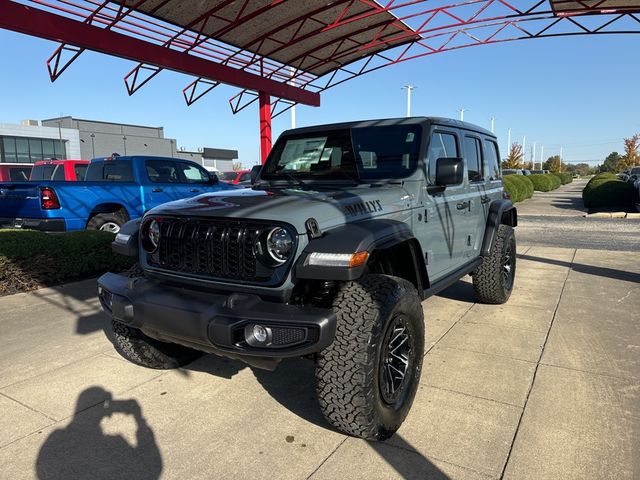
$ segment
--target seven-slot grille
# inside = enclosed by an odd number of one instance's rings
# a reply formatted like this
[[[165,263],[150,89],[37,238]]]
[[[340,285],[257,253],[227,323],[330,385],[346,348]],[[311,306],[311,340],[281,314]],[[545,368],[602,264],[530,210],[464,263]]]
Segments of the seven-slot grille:
[[[259,233],[268,226],[240,221],[192,219],[184,220],[163,218],[160,224],[160,239],[157,251],[150,258],[150,264],[167,270],[233,280],[261,280],[257,275],[257,261],[254,251],[254,245]]]

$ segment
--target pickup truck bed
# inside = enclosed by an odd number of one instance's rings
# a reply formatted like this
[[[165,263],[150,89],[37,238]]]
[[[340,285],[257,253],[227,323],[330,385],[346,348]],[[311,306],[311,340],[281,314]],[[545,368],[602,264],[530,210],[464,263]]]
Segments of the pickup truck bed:
[[[204,193],[236,188],[219,181],[194,162],[170,158],[148,157],[116,157],[112,159],[94,159],[87,170],[85,182],[48,181],[38,182],[0,183],[0,226],[35,229],[49,231],[69,231],[87,229],[101,229],[114,232],[127,221],[142,216],[147,210],[164,203]]]

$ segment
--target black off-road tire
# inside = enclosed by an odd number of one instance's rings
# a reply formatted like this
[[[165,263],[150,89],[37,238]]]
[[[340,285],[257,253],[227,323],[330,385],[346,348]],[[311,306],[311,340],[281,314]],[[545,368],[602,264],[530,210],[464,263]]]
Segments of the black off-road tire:
[[[139,330],[128,326],[115,320],[112,320],[112,325],[114,336],[114,345],[117,351],[126,359],[138,365],[154,369],[175,369],[192,362],[202,355],[203,353],[180,345],[169,343],[165,343],[149,337]]]
[[[344,282],[332,304],[337,316],[337,328],[335,340],[330,346],[318,354],[316,369],[317,390],[321,409],[326,419],[336,428],[350,435],[370,440],[383,440],[390,437],[400,426],[411,408],[418,386],[424,353],[424,322],[421,301],[413,284],[401,278],[376,274],[372,274],[351,282]],[[383,373],[385,369],[382,357],[383,352],[387,352],[386,339],[399,321],[412,333],[406,343],[411,345],[411,351],[405,355],[409,360],[402,387],[398,387],[399,396],[393,403],[385,399]]]
[[[112,325],[114,336],[114,345],[117,351],[126,359],[138,365],[155,369],[171,369],[178,368],[192,362],[204,353],[180,345],[162,342],[147,336],[139,330],[112,319]],[[130,278],[144,277],[144,271],[139,263],[135,263],[124,273]]]
[[[112,213],[104,213],[96,214],[90,218],[87,224],[86,230],[102,230],[107,225],[117,225],[118,231],[128,220],[128,216],[124,210],[120,210]],[[117,231],[109,229],[106,231],[110,231],[115,234]]]
[[[483,258],[483,262],[474,272],[472,276],[475,296],[479,302],[490,304],[503,304],[508,300],[512,292],[516,273],[516,242],[513,228],[506,225],[500,225],[497,233],[495,242],[489,256]]]

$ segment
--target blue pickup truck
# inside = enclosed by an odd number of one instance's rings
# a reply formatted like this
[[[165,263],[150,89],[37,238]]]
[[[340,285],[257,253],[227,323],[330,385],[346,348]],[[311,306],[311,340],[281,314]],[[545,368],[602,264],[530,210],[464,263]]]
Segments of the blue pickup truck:
[[[172,158],[141,156],[115,156],[95,159],[88,166],[84,182],[45,181],[41,182],[18,182],[0,183],[0,226],[60,232],[86,229],[101,230],[116,233],[126,221],[140,217],[148,210],[166,202],[206,193],[238,188],[219,181],[217,177],[194,162]]]

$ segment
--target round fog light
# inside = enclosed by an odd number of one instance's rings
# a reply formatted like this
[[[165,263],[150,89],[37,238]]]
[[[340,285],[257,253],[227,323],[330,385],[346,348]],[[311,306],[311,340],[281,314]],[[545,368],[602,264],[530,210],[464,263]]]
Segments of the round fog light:
[[[260,325],[254,325],[253,330],[253,335],[256,341],[260,343],[263,343],[267,341],[268,337],[268,333],[266,329],[262,326]]]

